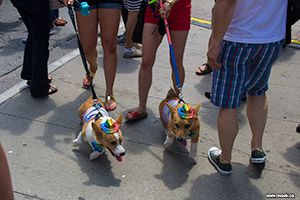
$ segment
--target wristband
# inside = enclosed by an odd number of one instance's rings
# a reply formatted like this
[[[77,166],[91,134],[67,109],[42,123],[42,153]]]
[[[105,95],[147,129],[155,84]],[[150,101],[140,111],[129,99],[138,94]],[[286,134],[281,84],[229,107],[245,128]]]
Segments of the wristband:
[[[171,0],[166,0],[165,2],[169,3],[171,5],[171,9],[173,7],[175,3]]]

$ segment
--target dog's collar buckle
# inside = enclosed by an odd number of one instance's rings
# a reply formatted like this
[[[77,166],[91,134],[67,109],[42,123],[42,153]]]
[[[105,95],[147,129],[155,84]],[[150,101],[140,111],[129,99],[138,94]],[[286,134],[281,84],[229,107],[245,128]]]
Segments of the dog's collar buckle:
[[[98,112],[96,116],[95,117],[95,121],[96,121],[103,116],[101,112],[100,113],[101,107],[102,107],[100,103],[96,103],[96,101],[93,106],[95,107]]]

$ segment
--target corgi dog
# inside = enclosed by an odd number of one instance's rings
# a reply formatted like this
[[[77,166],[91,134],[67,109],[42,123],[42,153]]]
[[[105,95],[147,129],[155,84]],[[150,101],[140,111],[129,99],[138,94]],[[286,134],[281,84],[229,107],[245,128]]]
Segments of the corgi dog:
[[[172,88],[168,92],[168,93],[165,99],[160,102],[159,107],[160,118],[162,123],[166,130],[166,139],[164,143],[164,147],[167,148],[172,144],[175,138],[184,146],[186,147],[187,142],[186,141],[187,139],[191,139],[190,157],[196,162],[198,141],[200,136],[200,121],[198,115],[198,111],[201,105],[199,104],[193,108],[189,104],[183,103]]]
[[[108,149],[111,153],[119,162],[123,162],[124,160],[125,151],[122,145],[122,133],[120,129],[120,126],[122,122],[123,114],[121,113],[119,117],[115,120],[110,117],[108,113],[104,108],[104,103],[98,98],[96,103],[91,96],[79,107],[78,112],[80,118],[83,123],[82,128],[80,132],[75,140],[73,140],[73,146],[78,146],[82,143],[85,142],[89,143],[93,150],[89,155],[89,159],[93,160],[97,158],[106,151],[104,149]]]

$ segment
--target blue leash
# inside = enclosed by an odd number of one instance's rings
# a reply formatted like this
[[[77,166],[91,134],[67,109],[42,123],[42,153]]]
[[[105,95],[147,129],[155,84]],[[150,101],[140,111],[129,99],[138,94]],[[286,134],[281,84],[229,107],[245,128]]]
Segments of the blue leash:
[[[182,87],[180,83],[179,74],[178,75],[178,70],[175,58],[173,47],[170,34],[169,25],[166,18],[163,19],[166,31],[168,41],[169,45],[170,52],[173,65],[176,81],[177,87],[179,91],[179,95],[177,96],[181,99],[180,100],[184,102],[183,100]],[[164,8],[163,7],[162,1],[158,0],[159,2],[160,8]]]

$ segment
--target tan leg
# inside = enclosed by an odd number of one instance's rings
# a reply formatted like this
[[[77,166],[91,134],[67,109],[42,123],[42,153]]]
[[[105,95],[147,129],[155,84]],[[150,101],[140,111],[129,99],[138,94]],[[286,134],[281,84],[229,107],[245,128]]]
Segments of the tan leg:
[[[149,91],[151,86],[152,80],[152,68],[154,64],[155,60],[156,52],[159,45],[161,43],[162,37],[158,32],[157,29],[153,34],[153,32],[156,28],[156,24],[152,24],[146,23],[145,25],[144,23],[143,36],[143,54],[141,66],[139,72],[138,86],[139,98],[139,106],[134,110],[140,114],[146,112],[146,105],[148,94]],[[132,118],[132,115],[129,113],[127,113],[126,118]]]
[[[2,146],[0,142],[0,199],[11,200],[13,200],[14,199],[12,183],[11,179],[10,172],[6,156]]]
[[[89,15],[88,16],[84,16],[77,11],[76,13],[76,17],[78,26],[78,30],[81,44],[85,53],[86,58],[91,67],[92,70],[93,68],[96,72],[97,64],[97,52],[96,47],[97,43],[98,23],[97,14],[96,10],[91,10]]]
[[[122,12],[118,9],[98,9],[98,16],[100,23],[101,35],[101,39],[103,50],[103,63],[105,76],[106,86],[106,96],[113,96],[113,87],[115,79],[117,67],[118,60],[117,43],[117,35],[119,26],[120,18],[120,12]],[[112,101],[108,102],[107,103],[110,108],[115,108],[116,106],[116,102]]]
[[[188,32],[190,31],[171,31],[171,38],[173,46],[175,58],[177,66],[179,77],[180,83],[182,87],[184,82],[185,77],[185,73],[183,63],[183,59],[186,42],[188,36]],[[173,86],[177,94],[179,94],[179,90],[177,89],[177,85],[174,70],[172,60],[172,59],[170,55],[170,62],[172,66],[172,74]]]
[[[137,22],[138,20],[138,15],[139,11],[128,11],[128,14],[126,26],[126,41],[125,48],[127,49],[132,48],[134,44],[132,40],[133,33]]]
[[[101,35],[101,39],[103,50],[103,62],[105,74],[106,82],[106,96],[111,95],[113,95],[113,86],[115,78],[117,66],[118,59],[117,48],[117,36],[120,19],[120,10],[118,9],[98,9],[98,14],[100,23]]]
[[[220,108],[220,109],[218,117],[218,128],[219,140],[222,152],[221,157],[221,161],[224,163],[230,163],[231,159],[231,151],[232,153],[233,144],[238,132],[238,124],[237,113],[237,109],[230,109]]]
[[[76,12],[76,18],[77,22],[80,41],[82,45],[85,55],[87,61],[90,66],[90,71],[94,73],[96,72],[98,66],[97,61],[97,48],[96,50],[97,43],[98,23],[97,13],[95,9],[93,9],[88,16],[84,16],[77,11]],[[83,81],[87,87],[88,85],[89,87],[89,82],[92,82],[92,77],[91,80],[88,80],[87,76],[85,76]]]
[[[267,118],[268,108],[267,100],[266,95],[262,95],[258,96],[248,95],[247,110],[247,116],[252,133],[251,147],[251,151],[256,150],[262,150],[262,144],[263,134]]]

